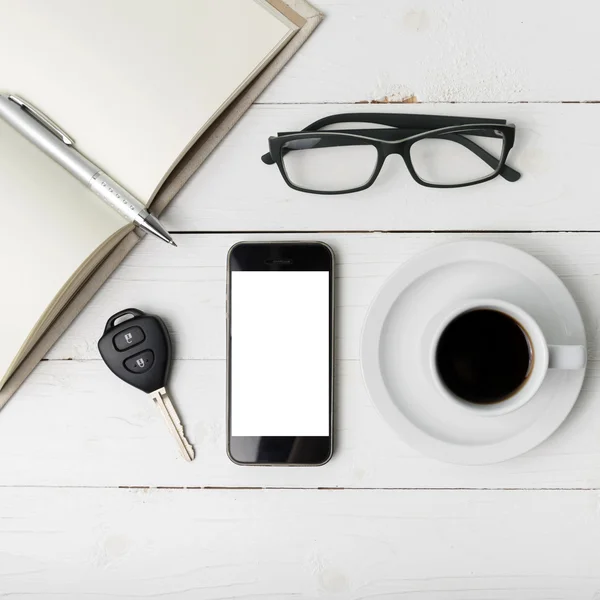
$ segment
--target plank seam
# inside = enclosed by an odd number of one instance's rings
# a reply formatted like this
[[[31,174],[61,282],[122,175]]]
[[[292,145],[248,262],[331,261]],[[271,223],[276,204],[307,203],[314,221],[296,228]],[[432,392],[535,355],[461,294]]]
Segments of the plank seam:
[[[312,487],[302,486],[151,486],[133,485],[129,486],[121,485],[15,485],[1,484],[0,489],[27,489],[110,490],[155,491],[320,491],[324,492],[336,491],[408,492],[492,492],[599,492],[600,488],[596,487],[583,488],[549,487],[452,487],[351,487],[347,486],[333,487],[316,486]]]
[[[451,104],[464,105],[510,105],[514,104],[519,105],[525,104],[540,105],[554,105],[565,104],[569,105],[590,104],[600,104],[600,100],[592,99],[586,99],[582,100],[453,100],[455,101],[444,100],[422,101],[416,100],[409,102],[400,100],[396,101],[372,101],[360,100],[324,101],[296,101],[268,102],[257,101],[252,104],[255,106],[274,107],[281,106],[299,106],[332,105],[399,105],[414,104],[426,106],[427,105],[447,105]]]
[[[428,230],[418,229],[410,230],[239,230],[235,231],[217,230],[211,231],[189,230],[170,230],[170,234],[179,235],[279,235],[320,234],[346,234],[350,235],[379,234],[492,234],[595,234],[600,233],[600,230],[530,230],[508,229],[503,230],[449,229],[442,230],[436,229]]]

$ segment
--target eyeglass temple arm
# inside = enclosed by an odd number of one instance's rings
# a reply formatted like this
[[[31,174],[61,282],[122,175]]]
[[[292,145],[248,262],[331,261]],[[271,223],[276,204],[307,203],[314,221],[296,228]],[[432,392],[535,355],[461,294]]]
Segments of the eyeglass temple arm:
[[[492,124],[505,125],[507,120],[497,119],[436,115],[381,113],[352,113],[331,115],[320,119],[308,125],[302,131],[316,131],[326,126],[338,123],[350,123],[354,122],[379,124],[399,128],[420,129],[429,130],[458,125],[479,124]]]
[[[400,128],[420,129],[427,130],[456,125],[475,123],[506,124],[505,120],[486,119],[431,115],[412,115],[381,113],[346,113],[327,116],[308,125],[302,131],[306,132],[318,130],[326,126],[338,123],[350,123],[354,122],[371,123]],[[262,162],[269,165],[274,165],[275,161],[269,152],[260,157]]]

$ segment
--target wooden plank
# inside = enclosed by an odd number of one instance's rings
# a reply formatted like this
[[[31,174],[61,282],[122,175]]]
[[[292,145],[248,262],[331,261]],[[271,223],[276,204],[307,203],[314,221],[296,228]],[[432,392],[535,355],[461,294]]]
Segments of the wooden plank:
[[[360,333],[367,309],[375,295],[387,278],[402,264],[422,251],[437,245],[464,239],[480,239],[505,243],[522,249],[539,258],[563,279],[578,303],[587,324],[592,356],[600,358],[596,349],[597,323],[599,316],[600,280],[598,276],[600,261],[600,235],[558,233],[536,234],[519,233],[513,234],[393,234],[389,233],[359,234],[269,234],[208,235],[186,235],[179,238],[180,247],[175,249],[148,239],[139,244],[86,308],[48,356],[53,359],[78,359],[99,358],[96,344],[110,315],[130,305],[160,313],[168,322],[175,342],[177,359],[225,359],[225,284],[227,251],[238,240],[323,240],[335,250],[337,266],[337,355],[343,359],[358,359]]]
[[[400,488],[600,488],[600,404],[596,401],[600,388],[599,361],[592,361],[583,391],[570,417],[546,443],[521,457],[497,465],[470,467],[445,464],[426,458],[405,444],[377,413],[364,386],[358,361],[337,362],[335,423],[336,443],[334,458],[326,466],[315,468],[271,468],[239,467],[230,462],[225,453],[225,365],[223,361],[176,361],[170,390],[196,454],[196,461],[185,463],[150,398],[116,379],[100,361],[52,361],[43,363],[2,411],[0,421],[0,479],[3,485],[205,487]]]
[[[566,3],[521,2],[517,0],[506,0],[500,3],[453,0],[441,3],[434,0],[315,0],[315,5],[327,16],[316,32],[260,99],[266,102],[353,102],[386,98],[395,102],[411,96],[421,102],[459,102],[600,100],[600,84],[596,59],[600,48],[595,24],[600,16],[598,4],[587,0],[576,0]]]
[[[192,178],[165,213],[165,223],[171,231],[253,231],[304,230],[312,231],[471,230],[600,230],[600,212],[597,208],[597,199],[600,195],[600,180],[595,176],[600,148],[600,138],[590,133],[600,129],[600,105],[549,104],[490,104],[373,106],[347,105],[303,106],[259,105],[251,109]],[[276,166],[264,166],[259,157],[268,150],[267,139],[278,132],[301,129],[321,116],[360,110],[444,114],[507,119],[517,125],[517,141],[508,162],[523,173],[519,182],[509,183],[501,178],[468,188],[450,189],[432,189],[416,184],[398,155],[389,157],[378,179],[371,188],[359,193],[334,196],[322,196],[294,191],[285,184]],[[348,160],[348,171],[358,166]]]
[[[597,597],[600,583],[598,492],[481,492],[263,491],[141,491],[105,489],[4,489],[0,490],[2,517],[0,521],[0,586],[4,595],[15,599],[52,597],[67,600],[88,596],[130,599],[156,596],[183,599],[343,598],[370,599],[416,597],[426,600],[506,600],[516,598],[531,600],[587,600]]]

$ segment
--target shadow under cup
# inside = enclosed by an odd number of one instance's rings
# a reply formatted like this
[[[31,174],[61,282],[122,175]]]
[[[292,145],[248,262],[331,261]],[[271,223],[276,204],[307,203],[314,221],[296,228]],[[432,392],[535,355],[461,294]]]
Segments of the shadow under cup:
[[[534,360],[533,345],[527,332],[512,316],[494,308],[482,307],[468,310],[460,314],[450,321],[440,335],[435,352],[435,366],[441,382],[450,393],[459,399],[472,404],[481,406],[500,403],[510,398],[523,388],[532,372]]]

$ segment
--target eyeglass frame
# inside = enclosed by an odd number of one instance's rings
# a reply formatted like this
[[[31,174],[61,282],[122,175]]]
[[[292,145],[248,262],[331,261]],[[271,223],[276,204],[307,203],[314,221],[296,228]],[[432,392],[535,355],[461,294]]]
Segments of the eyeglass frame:
[[[368,188],[375,182],[388,156],[395,154],[401,155],[413,179],[422,186],[433,188],[461,188],[484,183],[500,175],[509,182],[516,182],[522,175],[506,163],[507,157],[514,144],[516,127],[505,120],[429,115],[396,114],[384,113],[349,113],[333,115],[320,119],[298,132],[281,132],[274,136],[269,137],[269,152],[261,157],[262,161],[268,165],[276,164],[286,184],[293,189],[304,192],[325,195],[334,195],[358,192]],[[283,158],[285,144],[291,141],[314,138],[316,134],[329,139],[325,147],[334,147],[348,145],[371,145],[377,150],[377,161],[369,180],[361,186],[340,190],[329,191],[306,188],[297,185],[291,181],[286,171]],[[440,137],[448,139],[448,135],[471,131],[475,129],[493,132],[489,137],[502,137],[504,141],[501,158],[497,158],[468,138],[461,136],[451,140],[465,146],[495,170],[491,174],[477,180],[456,184],[442,184],[432,183],[420,178],[413,165],[410,150],[414,143],[423,139]],[[385,129],[358,129],[321,131],[322,127],[338,123],[351,123],[353,122],[370,123],[389,126]],[[389,139],[406,133],[411,135],[397,139]],[[496,135],[495,130],[501,132],[501,136]],[[356,144],[357,139],[362,143]]]

